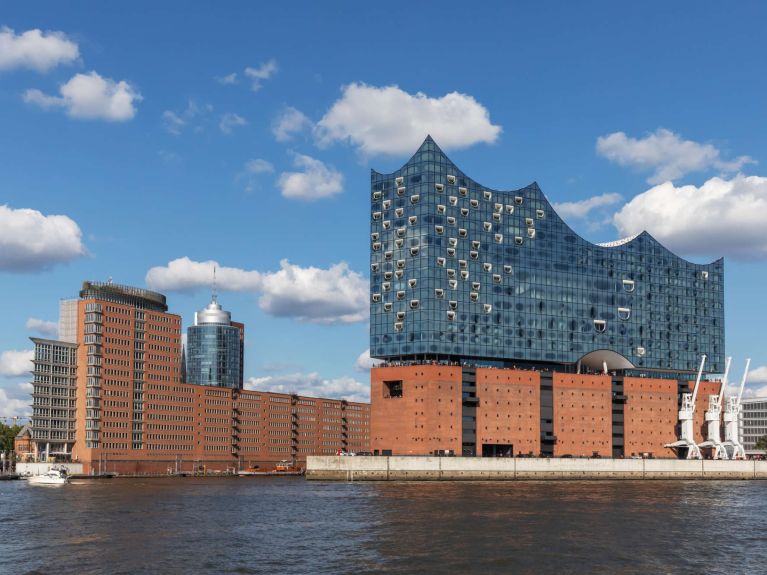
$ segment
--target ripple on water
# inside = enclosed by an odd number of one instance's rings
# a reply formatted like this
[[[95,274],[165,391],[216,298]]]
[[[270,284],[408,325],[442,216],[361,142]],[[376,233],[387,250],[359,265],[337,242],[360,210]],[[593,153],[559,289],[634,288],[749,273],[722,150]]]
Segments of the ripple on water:
[[[277,573],[558,573],[715,573],[728,574],[762,572],[767,558],[767,482],[688,481],[333,483],[307,482],[301,479],[259,478],[254,480],[232,479],[142,480],[93,481],[56,490],[35,490],[23,482],[0,482],[0,573],[116,573]]]

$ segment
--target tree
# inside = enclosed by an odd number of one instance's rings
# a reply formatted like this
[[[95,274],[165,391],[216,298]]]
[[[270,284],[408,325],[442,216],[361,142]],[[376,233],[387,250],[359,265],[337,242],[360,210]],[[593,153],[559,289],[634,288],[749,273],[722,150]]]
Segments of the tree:
[[[755,445],[755,449],[763,450],[767,450],[767,435],[765,435],[760,438],[757,441]]]
[[[0,452],[9,452],[14,450],[14,440],[17,434],[21,431],[22,427],[21,425],[14,425],[10,426],[2,423],[0,423]]]

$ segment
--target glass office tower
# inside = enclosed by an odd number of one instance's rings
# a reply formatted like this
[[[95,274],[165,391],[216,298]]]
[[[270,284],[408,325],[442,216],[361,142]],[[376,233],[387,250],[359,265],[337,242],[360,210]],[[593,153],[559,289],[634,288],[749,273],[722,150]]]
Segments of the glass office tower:
[[[372,357],[407,360],[437,359],[480,362],[502,366],[530,363],[558,365],[563,372],[581,367],[678,373],[696,371],[702,354],[708,354],[707,372],[722,372],[724,347],[723,259],[702,266],[683,260],[663,247],[647,233],[605,244],[592,244],[575,233],[556,213],[536,183],[514,191],[495,191],[472,180],[453,164],[430,137],[401,169],[391,174],[371,173],[371,299],[370,348]]]
[[[222,309],[215,296],[206,308],[195,313],[195,324],[187,329],[186,364],[186,382],[196,384],[241,389],[243,385],[242,351],[243,347],[243,325],[231,322],[231,313]]]

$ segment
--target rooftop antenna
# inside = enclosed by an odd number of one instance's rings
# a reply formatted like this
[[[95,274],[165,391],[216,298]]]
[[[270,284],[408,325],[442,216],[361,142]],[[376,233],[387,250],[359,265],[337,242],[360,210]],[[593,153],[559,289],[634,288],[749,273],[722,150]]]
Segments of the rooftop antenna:
[[[216,272],[216,268],[214,265],[213,269],[213,273],[212,294],[212,300],[217,303],[217,293]]]

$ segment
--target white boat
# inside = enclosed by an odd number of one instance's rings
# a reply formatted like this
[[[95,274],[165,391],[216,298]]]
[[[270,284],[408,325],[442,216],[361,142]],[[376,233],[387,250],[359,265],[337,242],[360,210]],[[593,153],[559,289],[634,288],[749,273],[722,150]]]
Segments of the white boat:
[[[64,485],[70,481],[66,469],[63,468],[59,469],[53,468],[44,474],[40,475],[36,475],[28,477],[29,484],[46,485]]]

